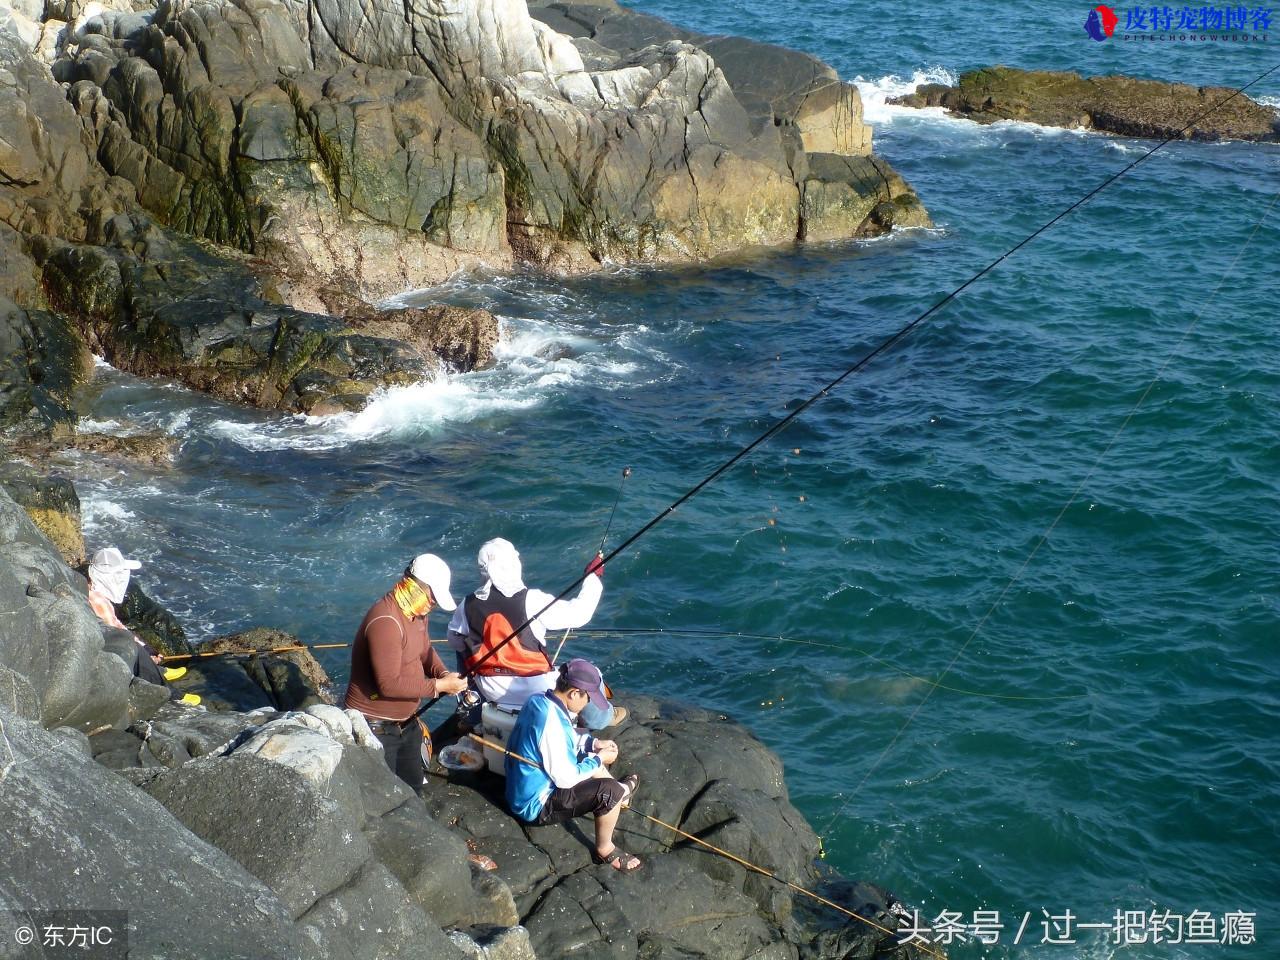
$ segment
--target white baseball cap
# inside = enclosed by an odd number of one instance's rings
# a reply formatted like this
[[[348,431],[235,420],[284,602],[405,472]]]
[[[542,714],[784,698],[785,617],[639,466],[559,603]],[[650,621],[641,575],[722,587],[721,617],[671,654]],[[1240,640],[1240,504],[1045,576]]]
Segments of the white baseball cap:
[[[117,547],[106,547],[94,553],[90,561],[91,565],[106,572],[139,569],[142,565],[140,561],[124,557]]]
[[[438,556],[431,554],[421,554],[414,559],[407,572],[417,580],[429,587],[437,605],[444,611],[454,611],[456,604],[449,591],[451,575],[448,565]]]

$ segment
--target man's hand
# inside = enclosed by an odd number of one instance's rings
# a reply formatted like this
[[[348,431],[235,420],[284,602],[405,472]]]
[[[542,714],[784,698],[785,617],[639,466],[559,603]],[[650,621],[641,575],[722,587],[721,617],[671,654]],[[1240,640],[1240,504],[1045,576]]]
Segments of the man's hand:
[[[445,695],[459,693],[466,689],[467,685],[467,680],[454,672],[450,672],[444,676],[436,679],[435,684],[437,693]]]
[[[596,574],[602,581],[604,571],[603,556],[598,552],[586,566],[584,573],[587,575]]]
[[[617,760],[619,753],[616,742],[608,740],[597,740],[594,745],[594,752],[600,757],[602,764],[609,765]]]
[[[151,658],[155,664],[159,665],[163,663],[163,657],[158,654],[154,654]]]

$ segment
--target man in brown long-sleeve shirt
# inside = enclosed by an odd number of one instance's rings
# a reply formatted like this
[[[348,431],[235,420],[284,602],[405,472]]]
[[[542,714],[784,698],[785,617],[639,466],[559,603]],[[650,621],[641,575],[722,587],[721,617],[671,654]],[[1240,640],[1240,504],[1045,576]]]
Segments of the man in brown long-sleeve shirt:
[[[388,766],[418,794],[423,790],[422,733],[417,721],[400,726],[413,715],[422,699],[461,692],[466,686],[466,679],[448,670],[432,648],[427,633],[427,615],[434,605],[451,612],[457,606],[449,592],[450,572],[445,562],[435,555],[422,554],[409,565],[400,581],[370,608],[357,631],[353,642],[351,673],[344,705],[362,712],[382,745]]]

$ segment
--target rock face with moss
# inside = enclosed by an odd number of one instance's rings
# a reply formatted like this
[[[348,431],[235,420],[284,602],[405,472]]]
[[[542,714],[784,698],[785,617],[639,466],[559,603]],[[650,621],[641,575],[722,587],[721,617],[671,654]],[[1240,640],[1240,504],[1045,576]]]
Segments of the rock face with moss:
[[[995,66],[962,74],[956,88],[932,83],[891,102],[912,107],[941,106],[957,115],[986,124],[1000,120],[1019,120],[1057,127],[1094,129],[1124,136],[1163,139],[1273,141],[1280,140],[1280,111],[1234,93],[1230,88],[1193,86],[1119,76],[1084,77],[1072,72],[1029,71]]]
[[[901,179],[852,175],[842,181],[869,203],[824,205],[821,226],[806,230],[809,155],[865,157],[871,148],[857,91],[812,57],[740,38],[705,38],[607,3],[528,8],[523,0],[421,3],[408,10],[390,0],[164,0],[149,21],[104,13],[52,66],[97,141],[97,155],[106,171],[131,182],[142,205],[165,225],[268,258],[290,277],[345,286],[370,299],[440,279],[462,266],[527,261],[572,270],[612,261],[700,260],[749,246],[885,229],[869,212],[876,204],[910,196],[918,223],[926,217]]]

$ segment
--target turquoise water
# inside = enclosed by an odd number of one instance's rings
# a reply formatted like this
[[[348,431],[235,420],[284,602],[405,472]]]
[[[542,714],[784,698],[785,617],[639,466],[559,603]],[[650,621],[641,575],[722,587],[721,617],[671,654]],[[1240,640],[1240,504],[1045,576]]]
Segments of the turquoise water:
[[[722,630],[788,636],[788,642],[701,636],[590,636],[567,648],[598,659],[618,686],[688,700],[730,713],[785,756],[791,797],[823,835],[834,867],[888,886],[931,917],[993,908],[1009,926],[998,947],[952,946],[953,957],[1277,957],[1279,640],[1280,354],[1275,346],[1280,207],[1257,227],[1280,187],[1280,147],[1180,144],[1167,148],[999,269],[610,564],[596,627]],[[1126,72],[1235,86],[1280,61],[1280,45],[1094,44],[1081,29],[1087,6],[951,3],[930,8],[793,4],[787,23],[759,2],[720,7],[665,0],[641,7],[706,32],[733,31],[809,49],[861,84],[879,149],[919,190],[939,227],[877,241],[764,252],[701,270],[627,270],[575,281],[483,277],[417,296],[493,308],[508,326],[497,368],[389,394],[358,416],[306,421],[230,408],[177,388],[101,370],[90,416],[109,431],[125,419],[182,437],[178,466],[167,474],[96,468],[82,485],[88,535],[144,558],[140,579],[201,637],[266,623],[316,642],[342,642],[410,555],[429,548],[452,562],[459,592],[475,585],[474,552],[483,539],[502,534],[521,547],[529,582],[555,590],[572,581],[600,540],[624,465],[632,467],[609,539],[615,545],[771,422],[994,256],[1147,148],[1143,143],[1013,124],[984,127],[882,105],[885,94],[984,63]],[[1109,924],[1116,909],[1258,913],[1256,946],[1112,946],[1091,930],[1074,945],[1042,945],[1041,910]],[[341,652],[324,661],[337,677],[346,673]],[[1028,911],[1023,946],[1007,945]],[[1280,96],[1279,73],[1259,93]]]

